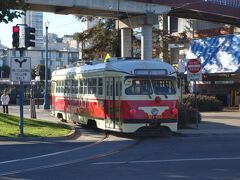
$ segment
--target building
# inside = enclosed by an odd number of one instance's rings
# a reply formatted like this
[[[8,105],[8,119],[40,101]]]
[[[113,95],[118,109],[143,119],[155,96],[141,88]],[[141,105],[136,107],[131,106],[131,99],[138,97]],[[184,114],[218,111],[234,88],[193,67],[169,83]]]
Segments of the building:
[[[52,71],[58,68],[62,68],[77,61],[78,61],[78,50],[76,49],[71,48],[67,49],[56,49],[50,48],[48,51],[48,66],[50,69]],[[46,54],[46,53],[45,49],[38,49],[34,48],[36,49],[30,49],[24,52],[23,56],[27,57],[31,57],[31,65],[32,69],[40,64],[45,64]],[[9,49],[8,48],[7,53],[6,65],[11,66],[11,57],[19,57],[19,51],[17,51],[14,49]]]
[[[25,18],[23,18],[23,24],[26,24],[31,27],[35,28],[36,32],[35,33],[35,47],[42,47],[43,45],[43,12],[29,11],[27,11],[26,14]]]

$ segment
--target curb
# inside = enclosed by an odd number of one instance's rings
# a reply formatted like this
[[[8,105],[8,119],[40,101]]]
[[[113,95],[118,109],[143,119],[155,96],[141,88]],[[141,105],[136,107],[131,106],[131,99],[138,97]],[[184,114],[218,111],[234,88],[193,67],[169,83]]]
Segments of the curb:
[[[67,140],[74,139],[75,136],[77,131],[76,130],[74,127],[71,127],[71,131],[68,135],[64,136],[54,137],[5,137],[1,136],[0,139],[0,141],[18,141],[22,142],[29,141],[56,141]]]

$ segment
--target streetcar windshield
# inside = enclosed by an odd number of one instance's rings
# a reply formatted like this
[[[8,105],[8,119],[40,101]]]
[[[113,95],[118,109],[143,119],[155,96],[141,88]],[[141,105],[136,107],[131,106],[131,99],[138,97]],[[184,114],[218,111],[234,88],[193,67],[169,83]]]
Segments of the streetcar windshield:
[[[125,93],[128,95],[149,95],[153,94],[153,90],[156,95],[164,95],[175,94],[176,92],[173,82],[171,80],[163,79],[155,79],[151,80],[145,79],[127,79],[128,83],[130,82],[131,85],[125,89]]]
[[[139,79],[135,80],[132,80],[131,85],[130,87],[126,88],[125,93],[129,95],[148,95],[153,93],[152,90],[150,80],[144,80]]]
[[[160,79],[156,80],[151,80],[153,86],[154,92],[154,93],[158,95],[165,94],[174,94],[176,93],[175,88],[171,80],[165,80]]]

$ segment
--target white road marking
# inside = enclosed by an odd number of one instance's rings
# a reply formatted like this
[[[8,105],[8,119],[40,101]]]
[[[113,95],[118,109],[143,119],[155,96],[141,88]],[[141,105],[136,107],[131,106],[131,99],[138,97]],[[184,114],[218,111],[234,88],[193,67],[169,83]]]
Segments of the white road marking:
[[[102,158],[103,157],[112,155],[117,153],[120,151],[116,150],[118,151],[113,151],[100,154],[95,155],[88,157],[80,159],[76,159],[74,160],[61,162],[53,164],[52,164],[41,166],[31,168],[21,169],[13,171],[6,172],[0,173],[0,177],[3,176],[11,175],[16,174],[24,173],[33,171],[47,169],[56,167],[63,166],[71,164],[78,163],[89,160],[98,158]]]
[[[5,161],[0,162],[0,165],[4,164],[8,164],[18,162],[30,160],[36,159],[40,158],[53,156],[61,154],[68,153],[74,151],[83,149],[93,146],[102,142],[106,140],[100,140],[102,141],[98,141],[94,143],[93,143],[80,147],[68,150],[61,151],[47,154],[36,156],[25,158],[11,160]]]
[[[156,163],[173,162],[178,162],[195,161],[210,161],[227,160],[240,160],[240,157],[222,157],[217,158],[198,158],[182,159],[174,159],[158,160],[151,160],[135,161],[124,161],[108,162],[101,162],[91,163],[94,165],[105,165],[122,164],[129,164],[146,163]]]

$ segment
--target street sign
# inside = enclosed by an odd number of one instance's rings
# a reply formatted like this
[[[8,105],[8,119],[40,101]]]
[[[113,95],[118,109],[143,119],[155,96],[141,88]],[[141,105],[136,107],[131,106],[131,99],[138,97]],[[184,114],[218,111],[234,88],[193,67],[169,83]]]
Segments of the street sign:
[[[29,83],[31,80],[31,58],[29,57],[12,57],[11,60],[11,76],[10,76],[12,81],[15,82],[25,82]]]
[[[202,71],[201,61],[198,59],[189,59],[187,62],[186,68],[187,70],[187,77],[188,81],[202,81],[202,74],[201,69]]]
[[[195,74],[200,72],[201,70],[201,61],[197,59],[190,59],[189,61],[188,59],[187,66],[187,70],[188,72],[186,73],[190,73]]]

